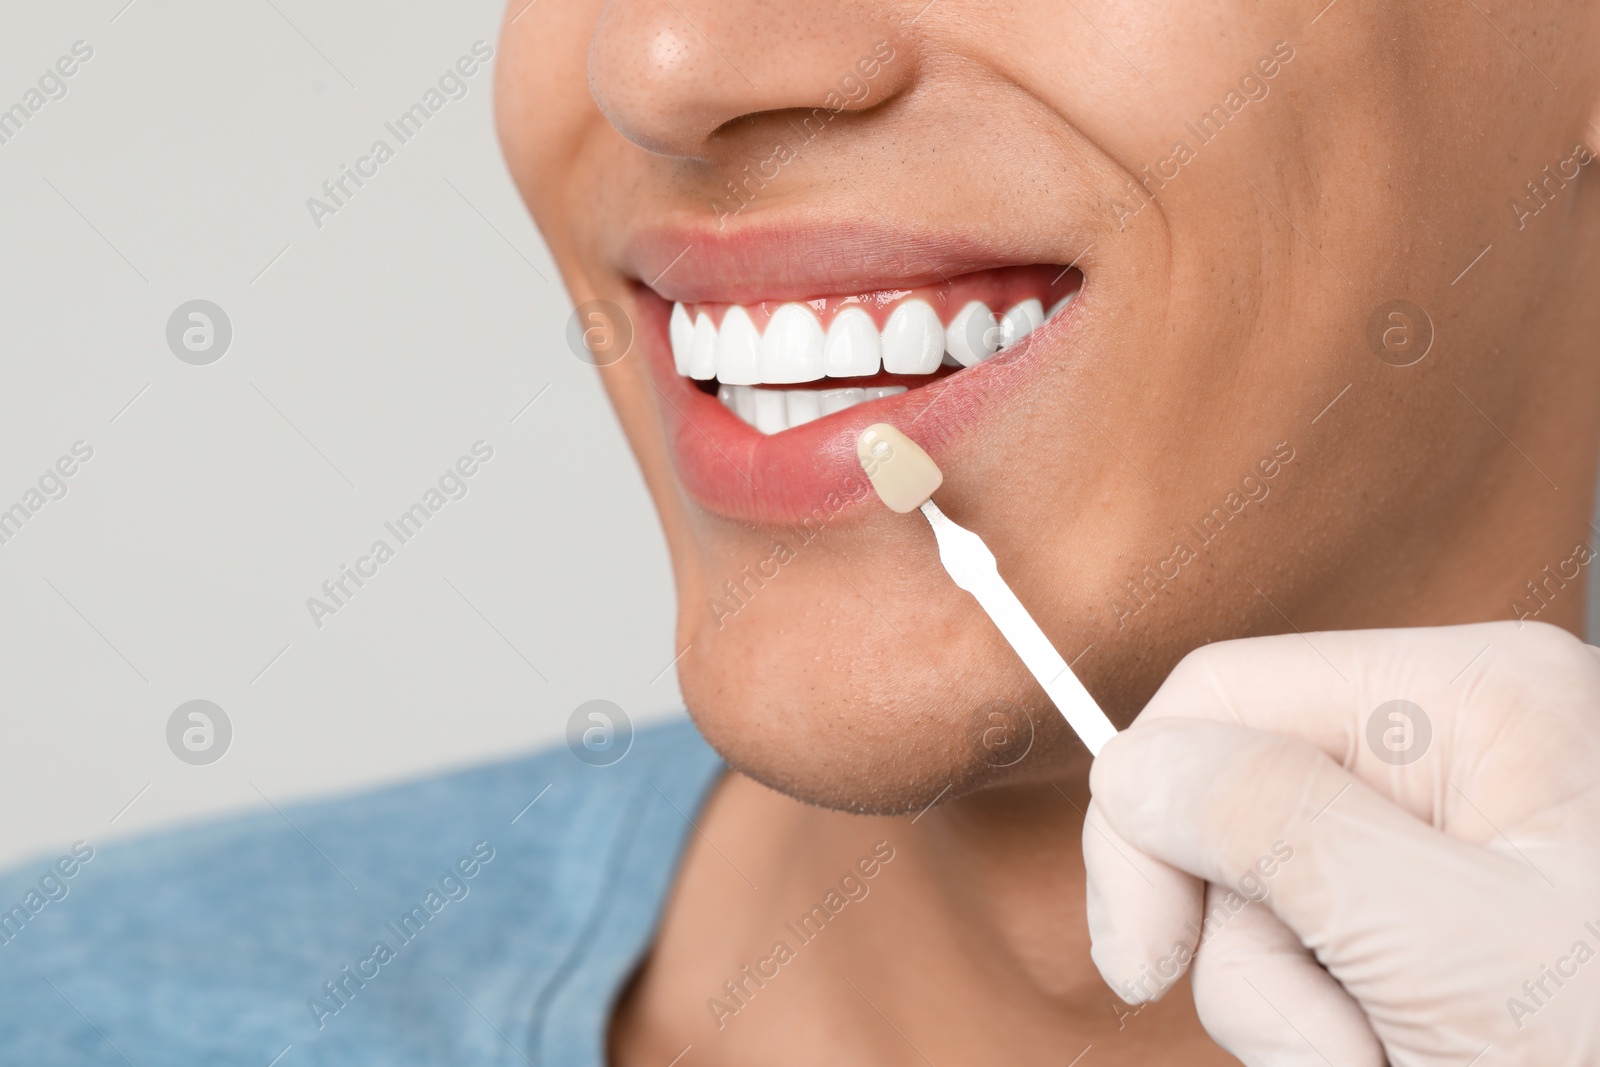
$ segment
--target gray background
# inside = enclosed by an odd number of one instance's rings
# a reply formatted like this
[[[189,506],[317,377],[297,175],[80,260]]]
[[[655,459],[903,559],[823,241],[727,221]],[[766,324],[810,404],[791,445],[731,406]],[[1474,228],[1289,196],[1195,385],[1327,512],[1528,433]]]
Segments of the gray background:
[[[9,107],[80,38],[95,54],[0,152],[5,228],[0,257],[0,508],[9,507],[80,438],[95,454],[0,552],[0,860],[86,838],[93,843],[216,810],[256,807],[528,750],[560,737],[579,703],[606,697],[641,721],[676,707],[670,573],[657,521],[593,373],[564,344],[569,302],[499,158],[491,123],[491,69],[481,72],[404,147],[383,129],[480,38],[494,45],[501,9],[493,0],[446,4],[312,3],[307,0],[102,0],[18,7],[0,15],[0,108]],[[495,456],[337,615],[315,629],[304,601],[360,554],[451,465],[481,438]],[[166,746],[166,720],[179,704],[200,697],[220,704],[234,725],[231,750],[209,767],[181,763]],[[168,314],[195,297],[217,302],[233,321],[232,348],[209,367],[180,363],[165,343]],[[382,136],[397,154],[319,231],[304,201]]]
[[[258,807],[527,750],[561,737],[572,709],[591,698],[613,699],[640,722],[676,706],[670,575],[655,517],[591,370],[565,349],[566,300],[549,259],[510,184],[492,137],[490,71],[481,72],[404,147],[383,130],[479,39],[494,43],[500,7],[488,0],[443,5],[295,0],[100,0],[9,8],[0,19],[0,107],[9,107],[80,38],[95,55],[0,153],[5,229],[0,264],[0,509],[13,503],[80,438],[95,455],[0,553],[0,861],[84,838],[94,843],[217,810]],[[304,604],[480,438],[496,455],[338,614],[316,629]],[[166,347],[166,320],[178,305],[199,297],[220,304],[234,324],[231,350],[209,367],[183,364]],[[223,759],[203,767],[180,762],[166,746],[167,718],[189,699],[214,700],[230,717],[235,738]],[[343,209],[316,228],[304,201],[383,136],[398,152]]]

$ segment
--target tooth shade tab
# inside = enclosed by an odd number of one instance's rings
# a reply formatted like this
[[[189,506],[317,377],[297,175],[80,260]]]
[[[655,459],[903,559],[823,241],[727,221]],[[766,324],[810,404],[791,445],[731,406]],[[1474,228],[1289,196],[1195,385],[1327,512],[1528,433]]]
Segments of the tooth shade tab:
[[[880,498],[890,509],[899,513],[908,513],[921,507],[942,484],[942,473],[937,465],[923,449],[892,425],[879,422],[864,429],[857,438],[858,460]]]

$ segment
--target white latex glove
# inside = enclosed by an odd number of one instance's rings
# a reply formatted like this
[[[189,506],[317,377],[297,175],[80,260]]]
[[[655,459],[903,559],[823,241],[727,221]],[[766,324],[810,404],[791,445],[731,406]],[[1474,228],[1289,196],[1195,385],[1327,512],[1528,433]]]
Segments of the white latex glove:
[[[1093,958],[1105,979],[1132,1004],[1158,998],[1189,965],[1200,1020],[1218,1043],[1249,1065],[1468,1065],[1600,1063],[1600,651],[1551,626],[1508,622],[1442,628],[1297,634],[1217,643],[1185,657],[1132,727],[1109,743],[1093,767],[1084,839]],[[1381,704],[1410,700],[1410,728]]]

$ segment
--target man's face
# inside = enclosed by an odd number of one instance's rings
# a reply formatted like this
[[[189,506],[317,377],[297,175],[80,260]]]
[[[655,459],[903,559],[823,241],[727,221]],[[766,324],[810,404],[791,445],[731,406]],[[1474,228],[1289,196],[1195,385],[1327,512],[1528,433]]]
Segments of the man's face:
[[[943,791],[1060,772],[1078,755],[1046,699],[974,603],[943,574],[925,521],[882,508],[856,466],[854,438],[867,424],[890,421],[925,446],[946,474],[938,504],[988,541],[1006,578],[1113,717],[1131,718],[1180,655],[1206,641],[1268,631],[1463,621],[1502,599],[1431,596],[1430,547],[1469,535],[1517,396],[1548,386],[1541,369],[1494,355],[1540,343],[1564,361],[1564,199],[1574,196],[1593,76],[1555,50],[1557,30],[1588,40],[1594,16],[1395,3],[1158,5],[1120,0],[914,0],[866,5],[829,0],[587,0],[551,5],[512,0],[498,64],[498,118],[507,161],[599,346],[626,318],[632,347],[601,373],[663,518],[678,580],[681,688],[703,732],[740,770],[805,799],[860,810],[915,810]]]

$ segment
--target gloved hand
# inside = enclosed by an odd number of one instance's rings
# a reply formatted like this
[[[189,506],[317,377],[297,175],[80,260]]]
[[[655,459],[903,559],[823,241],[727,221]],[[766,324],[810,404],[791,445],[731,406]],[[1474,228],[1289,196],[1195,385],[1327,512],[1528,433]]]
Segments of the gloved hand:
[[[1217,643],[1185,657],[1135,723],[1096,760],[1084,840],[1093,959],[1108,983],[1132,1004],[1157,999],[1188,968],[1200,1018],[1214,1039],[1248,1065],[1468,1065],[1600,1063],[1600,651],[1551,626],[1508,622],[1437,628],[1295,634]]]

